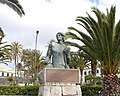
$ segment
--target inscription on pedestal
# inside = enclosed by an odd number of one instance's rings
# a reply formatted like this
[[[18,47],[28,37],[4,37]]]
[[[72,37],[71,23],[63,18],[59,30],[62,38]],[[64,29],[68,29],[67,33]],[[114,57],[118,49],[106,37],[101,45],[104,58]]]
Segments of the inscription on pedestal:
[[[62,83],[60,82],[67,83],[80,83],[80,71],[77,69],[65,69],[51,68],[47,69],[46,67],[45,71],[45,75],[46,79],[45,78],[46,81],[44,82],[51,82]]]

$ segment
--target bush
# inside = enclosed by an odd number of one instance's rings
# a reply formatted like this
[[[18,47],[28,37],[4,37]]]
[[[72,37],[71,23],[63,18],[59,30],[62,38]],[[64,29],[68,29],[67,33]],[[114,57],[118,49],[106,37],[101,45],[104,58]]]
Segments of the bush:
[[[6,79],[11,82],[13,81],[13,77],[11,76]]]
[[[37,85],[33,85],[35,86],[0,86],[0,95],[27,95],[38,96],[39,86]]]
[[[28,96],[29,95],[34,96],[38,96],[39,89],[39,85],[34,85],[32,86],[0,86],[0,96],[3,95],[23,95]],[[95,86],[85,85],[81,85],[82,94],[84,94],[81,96],[94,96],[94,95],[98,96],[100,95],[97,95],[101,93],[103,89],[102,90],[102,86]]]
[[[102,93],[103,87],[99,85],[94,86],[90,85],[81,85],[82,94],[84,94],[81,96],[92,96],[96,95],[97,96]]]
[[[93,81],[94,78],[96,82],[96,84],[97,84],[101,85],[103,81],[103,78],[99,76],[95,76],[95,79],[92,74],[88,74],[90,75],[86,75],[85,78],[86,82],[89,84],[93,84],[94,79]]]

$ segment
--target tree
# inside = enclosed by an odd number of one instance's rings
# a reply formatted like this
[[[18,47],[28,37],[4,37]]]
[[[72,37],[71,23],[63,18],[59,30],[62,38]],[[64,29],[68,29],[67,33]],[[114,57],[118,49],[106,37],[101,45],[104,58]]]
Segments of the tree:
[[[105,96],[119,96],[120,94],[120,90],[118,82],[118,78],[117,74],[119,70],[119,68],[120,62],[119,64],[120,58],[120,19],[116,24],[115,22],[115,18],[116,8],[115,6],[111,6],[110,10],[107,9],[107,13],[106,14],[100,11],[98,8],[92,7],[92,12],[95,14],[96,18],[95,20],[92,16],[87,13],[87,17],[84,17],[80,16],[76,18],[76,20],[80,26],[82,26],[86,31],[86,33],[78,30],[77,29],[73,27],[69,27],[70,32],[67,33],[67,37],[79,40],[80,41],[86,46],[90,49],[87,50],[81,46],[77,46],[78,48],[83,50],[83,51],[94,59],[99,61],[100,63],[100,67],[104,77],[103,78],[104,91],[103,94]],[[82,38],[78,38],[73,32],[77,32],[81,37]]]
[[[8,42],[2,42],[2,41],[5,36],[5,35],[2,29],[0,27],[0,63],[3,63],[7,65],[8,62],[10,62],[10,52],[11,48],[10,50],[10,45],[5,44]]]
[[[35,67],[36,73],[35,71],[36,77],[37,79],[38,77],[38,73],[43,67],[42,63],[41,56],[42,53],[38,50],[33,50],[33,55],[34,55],[36,59],[35,60]]]
[[[10,85],[13,80],[13,77],[11,76],[6,79],[11,82],[10,83]]]
[[[81,50],[78,51],[78,55],[82,58],[88,62],[90,63],[88,63],[90,68],[91,68],[91,72],[93,76],[93,83],[92,81],[93,85],[96,85],[96,77],[95,79],[96,75],[96,70],[97,64],[97,60],[96,60],[90,56],[90,55],[85,53],[85,52],[78,47],[84,47],[81,49],[85,48],[84,49],[88,51],[90,50],[86,47],[88,46],[80,46],[79,44],[72,42],[66,41],[65,43],[68,45],[76,47]],[[71,34],[67,33],[66,34],[66,39],[69,38],[70,35],[70,38],[71,38],[73,34],[69,35]],[[77,38],[81,38],[80,37],[76,35],[77,37],[76,36],[77,39],[75,40],[80,40]],[[73,36],[74,38],[76,37],[74,36]],[[75,64],[74,66],[76,66]],[[72,58],[73,58],[73,57],[72,56]],[[71,60],[72,60],[72,59],[71,58]]]
[[[21,54],[22,49],[22,45],[18,42],[12,42],[11,45],[11,57],[14,62],[15,74],[15,80],[16,78],[16,71],[18,70],[16,70],[18,63],[19,58]],[[15,81],[15,83],[16,83],[16,82]]]
[[[17,67],[17,70],[18,78],[21,77],[22,64],[20,63],[18,63],[16,67]]]
[[[83,52],[78,52],[80,51],[76,52],[71,52],[70,55],[71,61],[69,67],[71,68],[75,68],[75,69],[79,68],[80,69],[81,77],[81,85],[82,83],[83,71],[87,66],[88,68],[88,60],[83,57],[82,56]]]
[[[23,49],[22,53],[21,62],[23,62],[24,67],[27,67],[28,68],[27,73],[27,78],[29,79],[30,74],[34,79],[35,81],[38,71],[40,71],[41,67],[42,67],[41,62],[41,52],[37,50],[25,49]],[[36,57],[36,65],[35,62],[35,55]]]
[[[0,0],[1,5],[2,4],[5,4],[9,6],[11,8],[16,12],[17,12],[19,16],[25,15],[25,13],[23,9],[18,0]]]
[[[34,56],[36,55],[34,55],[32,50],[30,49],[23,49],[22,53],[21,62],[23,62],[23,67],[26,68],[27,68],[27,72],[26,77],[27,75],[27,81],[28,81],[30,76],[32,76],[33,78],[34,72],[34,66],[33,66],[35,61],[34,57],[35,58]]]

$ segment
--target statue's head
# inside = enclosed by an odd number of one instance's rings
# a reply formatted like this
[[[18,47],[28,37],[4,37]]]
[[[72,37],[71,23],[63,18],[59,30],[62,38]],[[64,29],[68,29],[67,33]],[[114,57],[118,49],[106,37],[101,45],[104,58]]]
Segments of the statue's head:
[[[59,31],[56,35],[57,40],[60,41],[62,40],[64,43],[64,34],[60,32]]]

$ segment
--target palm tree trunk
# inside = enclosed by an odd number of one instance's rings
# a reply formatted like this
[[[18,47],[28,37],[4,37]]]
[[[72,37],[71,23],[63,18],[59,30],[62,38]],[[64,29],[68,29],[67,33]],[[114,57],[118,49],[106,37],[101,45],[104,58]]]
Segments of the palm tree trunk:
[[[20,70],[18,68],[17,71],[18,76],[17,79],[18,77],[18,82],[16,83],[19,83],[19,78],[20,80],[19,76],[20,77],[19,73],[20,75]]]
[[[14,83],[16,84],[16,56],[15,59],[14,58],[15,61],[15,65],[14,63],[15,67],[15,79]]]
[[[106,76],[105,74],[103,81],[104,87],[103,96],[120,96],[120,87],[118,83],[118,78],[116,74],[107,74]]]
[[[92,60],[91,63],[91,72],[93,76],[93,85],[96,85],[96,77],[95,79],[96,75],[96,71],[97,61],[96,60]]]
[[[17,75],[16,79],[17,77],[17,85],[19,82],[19,69],[17,68],[18,64],[18,56],[16,56],[16,66],[17,70],[16,71]]]
[[[81,80],[80,79],[80,84],[84,83],[83,82],[83,70],[81,68],[80,71],[81,76],[80,78]]]
[[[29,85],[29,79],[30,71],[30,67],[28,65],[27,77],[27,82]]]

